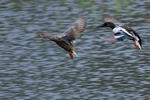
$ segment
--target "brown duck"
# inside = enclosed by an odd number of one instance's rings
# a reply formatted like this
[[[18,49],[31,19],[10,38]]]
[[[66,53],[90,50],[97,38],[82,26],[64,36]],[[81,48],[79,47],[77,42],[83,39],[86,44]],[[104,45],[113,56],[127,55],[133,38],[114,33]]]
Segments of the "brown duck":
[[[68,28],[67,31],[64,32],[64,33],[57,35],[53,36],[46,34],[42,33],[44,34],[40,34],[35,37],[36,38],[46,38],[52,41],[53,41],[58,45],[64,49],[69,52],[69,55],[71,59],[73,59],[73,55],[72,54],[76,55],[77,57],[77,51],[73,45],[72,43],[77,39],[81,38],[82,34],[82,33],[85,29],[86,25],[86,22],[84,18],[83,17],[79,17],[75,22],[74,25]]]

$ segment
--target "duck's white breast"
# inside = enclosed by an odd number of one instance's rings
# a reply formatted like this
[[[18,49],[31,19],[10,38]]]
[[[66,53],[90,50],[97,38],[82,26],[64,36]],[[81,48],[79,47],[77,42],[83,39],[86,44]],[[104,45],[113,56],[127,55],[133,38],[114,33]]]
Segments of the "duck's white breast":
[[[125,29],[121,27],[118,26],[114,28],[113,31],[114,33],[118,33],[119,32],[123,34],[125,34],[125,33],[130,36],[133,37],[132,34],[131,34]]]
[[[123,28],[118,26],[119,27],[115,27],[113,30],[114,33],[122,32],[120,31],[123,30]]]

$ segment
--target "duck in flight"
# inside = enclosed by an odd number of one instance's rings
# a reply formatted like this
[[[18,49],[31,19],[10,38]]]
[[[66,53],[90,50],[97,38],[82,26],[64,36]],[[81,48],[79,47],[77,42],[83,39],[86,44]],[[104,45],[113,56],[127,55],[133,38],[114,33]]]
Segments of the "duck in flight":
[[[103,16],[104,20],[104,23],[96,27],[99,27],[97,28],[102,27],[110,27],[114,33],[114,35],[112,36],[108,36],[110,37],[105,38],[105,40],[114,42],[118,41],[122,41],[126,39],[131,40],[135,41],[134,42],[134,47],[135,45],[136,49],[141,49],[142,47],[142,41],[140,37],[136,31],[129,27],[121,23],[117,20],[114,18],[107,15],[105,15]]]
[[[73,58],[73,54],[77,56],[77,51],[73,45],[73,42],[77,39],[81,38],[82,34],[83,35],[82,33],[85,29],[86,25],[86,21],[85,20],[82,16],[80,17],[75,21],[74,25],[73,25],[67,29],[64,33],[52,36],[44,33],[42,34],[38,34],[40,35],[35,36],[35,38],[46,38],[54,42],[59,46],[65,50],[69,52],[69,55],[72,60]]]

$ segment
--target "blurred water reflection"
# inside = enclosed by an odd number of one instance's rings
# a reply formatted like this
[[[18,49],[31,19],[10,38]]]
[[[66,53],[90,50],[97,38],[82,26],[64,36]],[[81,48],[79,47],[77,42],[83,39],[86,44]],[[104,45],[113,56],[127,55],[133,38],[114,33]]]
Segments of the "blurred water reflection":
[[[150,93],[149,89],[150,79],[150,60],[149,45],[150,37],[149,32],[150,22],[149,18],[150,10],[150,0],[139,1],[141,0],[112,0],[48,0],[22,0],[21,2],[18,0],[1,0],[0,3],[0,42],[0,99],[4,100],[36,99],[61,100],[97,100],[101,99],[120,100],[128,100],[132,99],[141,100],[146,100],[150,99],[149,95]],[[79,57],[76,57],[72,62],[69,58],[65,51],[57,46],[54,43],[47,40],[32,38],[36,35],[43,32],[50,34],[58,34],[64,32],[68,27],[79,15],[83,15],[86,19],[88,24],[87,28],[82,39],[77,41],[75,45],[78,49],[79,53]],[[110,14],[135,29],[140,35],[144,41],[142,50],[138,51],[135,49],[131,41],[111,43],[100,40],[97,36],[106,36],[112,33],[110,30],[102,29],[97,29],[94,27],[103,21],[101,15],[105,13]]]

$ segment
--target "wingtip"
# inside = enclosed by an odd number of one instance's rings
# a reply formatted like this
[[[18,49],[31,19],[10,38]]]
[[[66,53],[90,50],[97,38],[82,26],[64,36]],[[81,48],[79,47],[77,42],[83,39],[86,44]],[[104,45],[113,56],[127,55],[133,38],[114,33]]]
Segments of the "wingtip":
[[[72,51],[75,56],[78,57],[78,53],[76,51]]]

